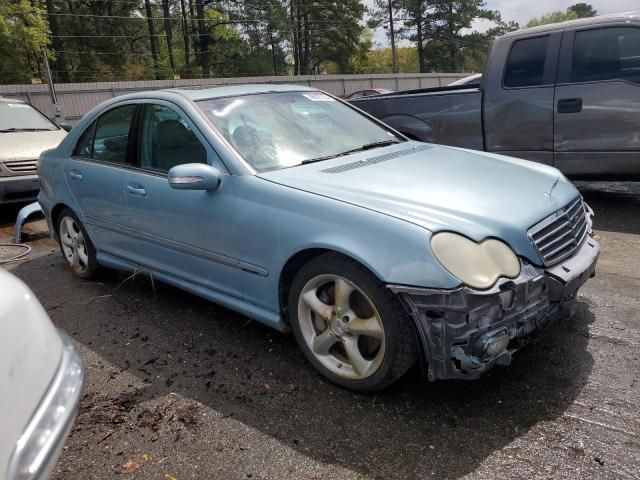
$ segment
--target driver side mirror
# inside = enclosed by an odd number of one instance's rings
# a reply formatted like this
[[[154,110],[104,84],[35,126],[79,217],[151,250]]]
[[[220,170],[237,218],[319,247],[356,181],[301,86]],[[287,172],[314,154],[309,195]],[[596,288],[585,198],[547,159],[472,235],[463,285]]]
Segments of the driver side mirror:
[[[197,163],[185,164],[176,166],[170,169],[168,173],[168,180],[171,187],[175,189],[184,190],[198,190],[213,191],[217,189],[221,182],[221,176],[218,170],[214,167],[209,165]]]

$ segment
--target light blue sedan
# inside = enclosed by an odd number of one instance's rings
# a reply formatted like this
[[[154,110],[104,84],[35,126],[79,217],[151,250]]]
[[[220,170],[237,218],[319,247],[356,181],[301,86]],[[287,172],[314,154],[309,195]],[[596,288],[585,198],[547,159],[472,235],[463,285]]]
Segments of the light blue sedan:
[[[357,391],[374,391],[389,386],[419,360],[429,379],[474,379],[492,366],[510,364],[512,354],[534,332],[573,308],[578,290],[594,272],[600,248],[591,235],[592,213],[575,188],[555,168],[516,159],[411,141],[357,109],[326,93],[300,86],[246,85],[136,93],[115,98],[91,110],[56,149],[43,153],[38,166],[42,182],[39,200],[71,271],[83,279],[93,277],[101,266],[144,273],[223,305],[283,332],[291,330],[307,359],[329,380]]]

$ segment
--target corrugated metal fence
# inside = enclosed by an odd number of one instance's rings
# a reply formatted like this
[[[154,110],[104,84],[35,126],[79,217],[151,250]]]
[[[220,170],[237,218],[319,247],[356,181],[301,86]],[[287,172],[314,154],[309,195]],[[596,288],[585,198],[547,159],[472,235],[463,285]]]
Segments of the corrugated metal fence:
[[[134,81],[85,83],[72,83],[55,85],[60,112],[55,113],[47,84],[29,85],[0,85],[0,96],[22,99],[32,104],[49,116],[74,123],[93,107],[110,98],[133,92],[177,87],[234,84],[262,83],[294,84],[311,86],[339,96],[347,95],[355,91],[371,88],[385,88],[397,91],[411,89],[445,86],[470,74],[462,73],[445,73],[447,74],[346,75],[289,76],[194,79],[176,80]]]

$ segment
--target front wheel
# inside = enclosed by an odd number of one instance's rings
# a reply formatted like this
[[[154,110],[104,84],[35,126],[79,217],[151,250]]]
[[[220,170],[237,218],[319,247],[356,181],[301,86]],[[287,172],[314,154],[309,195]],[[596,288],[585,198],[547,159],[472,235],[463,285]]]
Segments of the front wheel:
[[[356,262],[337,254],[329,253],[316,258],[302,268],[293,281],[289,297],[289,310],[291,325],[296,340],[306,357],[322,375],[338,385],[357,391],[378,391],[390,385],[402,376],[414,363],[417,357],[417,338],[411,321],[405,314],[397,298],[369,272]]]

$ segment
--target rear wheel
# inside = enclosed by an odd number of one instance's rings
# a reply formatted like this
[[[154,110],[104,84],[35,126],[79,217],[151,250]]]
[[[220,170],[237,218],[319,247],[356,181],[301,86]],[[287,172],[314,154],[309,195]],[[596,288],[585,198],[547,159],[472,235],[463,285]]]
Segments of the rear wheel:
[[[62,254],[74,274],[78,277],[88,279],[94,277],[99,268],[96,257],[96,252],[82,224],[76,215],[70,209],[64,209],[58,217],[58,232],[59,242]]]
[[[330,253],[318,257],[302,268],[292,283],[289,299],[289,310],[292,329],[297,342],[307,358],[321,374],[333,382],[347,388],[358,391],[375,391],[383,389],[401,377],[413,364],[417,357],[416,335],[411,321],[404,312],[396,297],[370,273],[356,262],[337,254]]]

